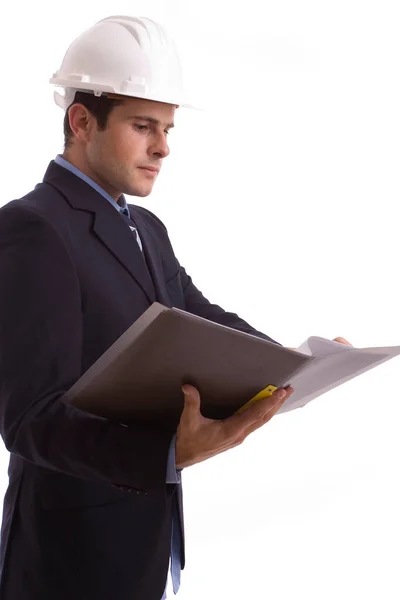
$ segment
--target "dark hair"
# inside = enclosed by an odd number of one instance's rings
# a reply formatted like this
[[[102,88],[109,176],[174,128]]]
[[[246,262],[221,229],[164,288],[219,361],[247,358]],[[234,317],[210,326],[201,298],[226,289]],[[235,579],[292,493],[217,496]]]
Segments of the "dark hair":
[[[66,150],[70,146],[73,136],[74,135],[69,123],[69,110],[73,104],[79,103],[84,105],[92,114],[96,119],[99,130],[104,131],[106,127],[109,115],[114,108],[122,103],[123,99],[109,99],[106,95],[96,96],[92,93],[77,91],[73,101],[66,111],[64,118],[64,145]]]

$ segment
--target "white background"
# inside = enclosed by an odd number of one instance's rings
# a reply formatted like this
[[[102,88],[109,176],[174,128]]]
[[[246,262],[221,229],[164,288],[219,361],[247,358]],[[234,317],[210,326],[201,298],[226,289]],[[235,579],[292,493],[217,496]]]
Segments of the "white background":
[[[172,150],[152,196],[139,201],[165,220],[178,257],[205,295],[286,345],[297,346],[310,335],[344,336],[357,346],[399,345],[398,222],[400,143],[400,58],[399,17],[395,0],[287,0],[232,2],[227,0],[101,1],[93,3],[71,0],[67,3],[15,2],[3,7],[1,21],[1,82],[2,186],[1,205],[26,193],[41,180],[48,163],[62,148],[62,111],[52,103],[52,88],[47,84],[73,38],[100,19],[113,14],[139,14],[162,20],[177,37],[193,99],[207,108],[203,113],[179,109],[171,139]],[[315,401],[305,409],[277,417],[236,449],[185,472],[187,563],[178,597],[182,600],[252,599],[295,600],[399,599],[399,418],[398,361],[394,360]],[[7,486],[7,454],[1,451],[1,493]]]

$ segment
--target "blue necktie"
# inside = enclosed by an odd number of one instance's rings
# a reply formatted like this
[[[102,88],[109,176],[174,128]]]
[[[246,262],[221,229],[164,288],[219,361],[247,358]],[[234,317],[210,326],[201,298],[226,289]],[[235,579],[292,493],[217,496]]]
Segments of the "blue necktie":
[[[136,239],[137,242],[141,251],[143,250],[142,244],[137,228],[131,218],[130,215],[128,208],[127,207],[125,208],[121,208],[120,207],[119,212],[123,219],[126,221],[130,228],[133,233],[135,233]]]
[[[180,557],[180,536],[178,528],[178,517],[174,513],[172,523],[171,550],[171,563],[170,568],[174,594],[178,592],[180,585],[181,572]],[[137,228],[130,215],[128,208],[119,208],[120,214],[125,221],[129,226],[132,232],[134,232],[136,236],[136,240],[143,256],[143,249],[141,240]],[[165,591],[162,600],[166,599],[166,589]]]

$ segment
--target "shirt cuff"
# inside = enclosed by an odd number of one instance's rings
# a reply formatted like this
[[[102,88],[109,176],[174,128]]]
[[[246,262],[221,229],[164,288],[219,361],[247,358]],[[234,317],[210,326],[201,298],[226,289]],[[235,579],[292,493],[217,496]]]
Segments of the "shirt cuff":
[[[169,452],[168,457],[167,470],[166,483],[173,484],[177,484],[181,483],[181,469],[176,469],[175,445],[176,443],[176,434],[174,434],[170,444]]]

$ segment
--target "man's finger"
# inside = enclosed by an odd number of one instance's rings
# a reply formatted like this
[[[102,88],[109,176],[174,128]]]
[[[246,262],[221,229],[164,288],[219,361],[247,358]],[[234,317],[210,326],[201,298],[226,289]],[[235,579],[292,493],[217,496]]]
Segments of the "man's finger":
[[[189,396],[194,397],[198,396],[199,400],[200,399],[200,395],[198,390],[193,385],[189,384],[185,384],[182,386],[182,390],[185,396]]]
[[[286,402],[293,392],[293,388],[286,388],[286,394],[285,398],[276,403],[269,411],[264,414],[262,418],[256,421],[246,428],[245,433],[245,437],[246,437],[257,429],[261,427],[273,418],[280,408]]]
[[[269,397],[258,401],[239,414],[235,414],[227,419],[225,421],[226,432],[229,437],[234,437],[239,432],[244,431],[251,427],[254,423],[259,421],[262,419],[277,406],[276,411],[288,397],[288,391],[282,389],[278,389]]]
[[[352,346],[345,338],[341,337],[337,337],[332,341],[335,341],[345,345]]]
[[[199,391],[193,386],[186,384],[182,386],[182,390],[184,394],[184,410],[187,414],[188,411],[192,414],[200,412],[200,404],[201,404]]]

